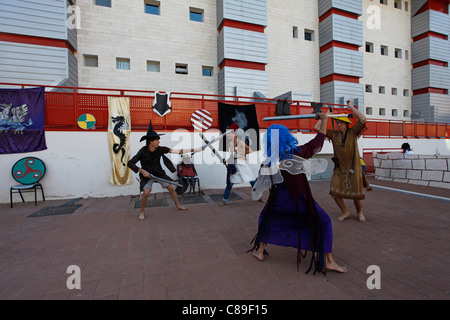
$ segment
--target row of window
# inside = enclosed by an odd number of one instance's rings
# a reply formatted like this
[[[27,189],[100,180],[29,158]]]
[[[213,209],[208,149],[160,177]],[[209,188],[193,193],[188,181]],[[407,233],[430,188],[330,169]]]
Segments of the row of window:
[[[394,51],[394,57],[396,58],[409,60],[409,52],[408,50],[404,50],[400,48],[395,48]],[[380,54],[384,56],[389,56],[389,47],[385,45],[380,45]],[[366,42],[365,45],[365,52],[372,53],[374,53],[374,44],[370,42]]]
[[[160,15],[160,1],[154,0],[144,0],[144,12],[148,14],[156,15]],[[189,7],[189,12],[190,20],[199,22],[203,22],[203,18],[204,10],[202,9]],[[95,0],[95,4],[99,6],[112,7],[112,0]],[[304,35],[304,39],[308,41],[314,41],[314,31],[305,29]],[[394,0],[394,8],[402,9],[402,0]],[[293,28],[293,38],[298,38],[298,29],[295,25]],[[404,5],[405,11],[409,11],[409,3],[405,0]],[[388,5],[388,0],[380,0],[380,4]],[[373,52],[372,50],[367,52]]]
[[[127,70],[131,70],[131,60],[128,58],[124,58],[116,57],[116,69]],[[91,55],[83,54],[84,62],[84,66],[89,67],[98,67],[98,55]],[[146,61],[147,67],[147,71],[152,72],[160,72],[160,61],[148,60]],[[176,63],[175,66],[175,73],[180,74],[188,74],[188,64]],[[209,66],[202,66],[202,76],[213,76],[213,67]]]
[[[402,5],[403,1],[401,0],[393,0],[394,8],[398,9],[402,9]],[[405,11],[409,11],[409,5],[408,1],[404,1],[404,6],[403,6]],[[387,5],[389,4],[389,1],[387,0],[379,0],[380,4]]]
[[[116,69],[129,70],[131,69],[131,62],[129,58],[124,58],[116,57]],[[98,55],[88,55],[83,55],[84,59],[84,66],[91,67],[98,67]],[[147,60],[147,71],[154,72],[160,72],[160,62],[152,60]],[[182,74],[188,74],[188,64],[176,63],[175,66],[175,73]],[[213,67],[209,66],[202,66],[202,76],[213,76]],[[371,84],[365,84],[365,92],[372,93],[373,89]],[[385,94],[386,90],[385,86],[378,86],[378,94]],[[391,89],[391,95],[398,95],[398,89],[393,87]],[[403,89],[403,96],[409,96],[409,89]]]
[[[144,12],[148,14],[156,15],[160,15],[160,5],[161,7],[160,1],[152,0],[144,0]],[[190,7],[189,10],[190,20],[199,22],[203,22],[203,17],[204,11],[203,9],[195,8]],[[110,7],[112,7],[112,0],[95,0],[95,4],[99,6]]]
[[[372,93],[373,92],[372,85],[368,84],[366,84],[365,87],[365,92],[370,93]],[[384,94],[386,93],[386,89],[385,86],[379,86],[378,89],[378,93],[380,94]],[[391,95],[398,95],[398,89],[393,87],[391,89]],[[403,89],[403,96],[407,97],[408,95],[409,97],[409,90],[407,89]]]
[[[375,115],[375,109],[377,108],[371,107],[366,107],[365,110],[365,114],[368,115]],[[380,116],[385,116],[387,115],[386,110],[386,108],[381,107],[377,109],[379,110],[378,111],[377,115]],[[394,117],[399,117],[400,115],[400,113],[398,109],[391,109],[391,116]],[[403,115],[403,117],[410,117],[410,110],[403,110],[403,112],[401,112]]]
[[[304,40],[310,41],[314,41],[315,40],[314,31],[309,29],[304,29]],[[299,31],[297,26],[293,26],[293,38],[299,38]]]
[[[149,14],[160,15],[160,1],[156,0],[144,0],[144,11]],[[203,9],[196,9],[192,8],[191,15],[191,20],[199,21],[203,21]],[[402,6],[403,0],[394,0],[394,8],[401,9],[404,7],[405,11],[409,11],[409,3],[406,1],[404,1],[404,6]],[[95,0],[95,4],[101,6],[108,7],[112,7],[112,0]],[[388,0],[379,0],[380,4],[388,5]]]

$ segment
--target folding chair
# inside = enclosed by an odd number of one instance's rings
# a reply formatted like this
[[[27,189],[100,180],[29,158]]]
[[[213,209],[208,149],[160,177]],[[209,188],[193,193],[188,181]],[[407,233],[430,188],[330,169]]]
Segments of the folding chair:
[[[10,192],[10,204],[13,209],[13,193],[19,193],[20,196],[23,202],[25,202],[22,193],[31,192],[35,192],[35,205],[37,205],[37,190],[40,189],[41,190],[42,200],[45,201],[45,198],[43,188],[39,181],[44,177],[46,170],[45,164],[40,159],[33,157],[27,157],[21,159],[16,162],[12,168],[12,175],[13,179],[21,184],[12,186],[11,185]]]
[[[189,186],[189,195],[192,191],[194,195],[195,193],[196,185],[198,188],[198,194],[201,194],[200,180],[199,180],[194,164],[190,163],[187,159],[183,159],[183,161],[177,165],[177,174],[179,183],[184,187],[177,187],[177,194],[184,194]]]

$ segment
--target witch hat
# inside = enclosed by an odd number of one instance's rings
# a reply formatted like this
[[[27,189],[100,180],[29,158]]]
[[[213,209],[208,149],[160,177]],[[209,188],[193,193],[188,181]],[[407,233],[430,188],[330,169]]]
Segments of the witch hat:
[[[152,126],[151,119],[150,121],[147,133],[146,135],[141,137],[140,142],[144,140],[148,140],[152,141],[165,134],[159,134],[153,130],[152,131]]]

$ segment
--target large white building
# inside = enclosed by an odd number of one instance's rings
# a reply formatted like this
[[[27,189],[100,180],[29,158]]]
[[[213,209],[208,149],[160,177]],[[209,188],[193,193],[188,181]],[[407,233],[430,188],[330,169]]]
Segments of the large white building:
[[[37,2],[22,0],[0,0],[0,82],[74,86],[98,88],[113,88],[215,94],[220,95],[277,98],[282,97],[295,100],[342,104],[349,98],[356,99],[358,106],[369,118],[442,122],[450,122],[449,71],[450,46],[448,38],[450,25],[448,0],[188,0],[128,0],[49,0]]]

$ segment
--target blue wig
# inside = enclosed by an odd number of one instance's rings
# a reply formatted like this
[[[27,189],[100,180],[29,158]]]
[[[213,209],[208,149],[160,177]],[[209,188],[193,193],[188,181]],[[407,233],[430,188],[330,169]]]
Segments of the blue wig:
[[[266,146],[265,147],[265,153],[268,158],[272,158],[274,160],[283,161],[281,160],[292,158],[295,149],[296,150],[300,151],[298,145],[298,141],[290,132],[286,126],[277,124],[275,124],[270,126],[267,130],[264,138]],[[276,153],[278,148],[278,154],[273,154],[272,156],[272,151]]]

